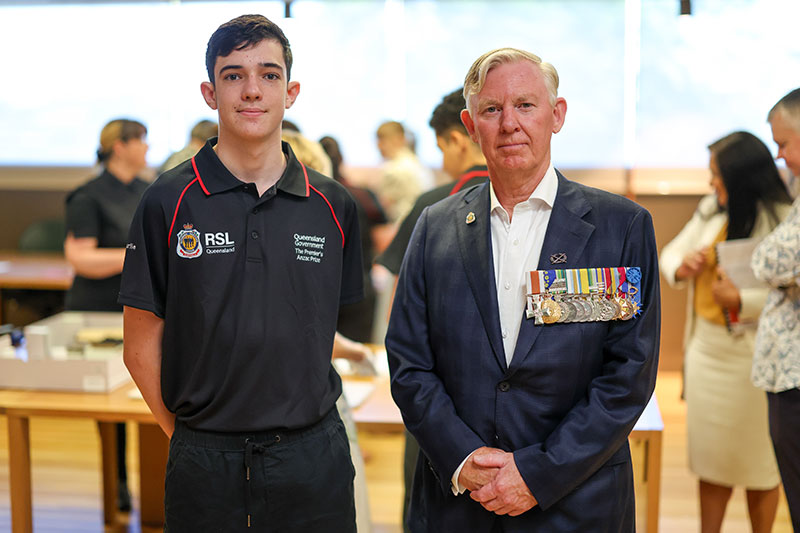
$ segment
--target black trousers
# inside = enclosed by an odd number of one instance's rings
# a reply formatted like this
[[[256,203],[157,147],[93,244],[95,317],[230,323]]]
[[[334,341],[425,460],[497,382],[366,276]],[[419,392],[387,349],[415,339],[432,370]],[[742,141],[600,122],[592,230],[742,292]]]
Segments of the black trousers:
[[[787,500],[794,531],[800,532],[800,389],[796,388],[777,393],[767,393],[768,403],[770,432]]]
[[[165,499],[165,531],[169,533],[223,532],[340,533],[356,533],[353,482],[355,472],[350,458],[349,443],[337,411],[334,407],[321,421],[310,427],[299,430],[246,433],[218,433],[193,430],[178,420],[170,445],[166,476]]]

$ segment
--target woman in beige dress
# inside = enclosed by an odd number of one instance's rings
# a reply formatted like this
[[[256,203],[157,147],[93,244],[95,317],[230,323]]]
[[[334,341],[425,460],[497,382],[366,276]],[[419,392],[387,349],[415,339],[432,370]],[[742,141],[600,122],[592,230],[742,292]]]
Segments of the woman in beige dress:
[[[703,198],[692,218],[675,239],[661,251],[661,272],[670,284],[677,287],[688,284],[689,290],[685,345],[685,389],[690,470],[698,476],[702,533],[720,532],[726,508],[734,486],[746,488],[748,509],[753,532],[771,532],[777,508],[780,479],[769,435],[765,395],[749,382],[754,346],[755,325],[766,298],[767,289],[737,288],[717,265],[716,244],[728,240],[764,237],[787,215],[792,202],[767,147],[757,137],[745,132],[736,132],[709,145],[712,194]],[[738,316],[739,325],[731,326]]]

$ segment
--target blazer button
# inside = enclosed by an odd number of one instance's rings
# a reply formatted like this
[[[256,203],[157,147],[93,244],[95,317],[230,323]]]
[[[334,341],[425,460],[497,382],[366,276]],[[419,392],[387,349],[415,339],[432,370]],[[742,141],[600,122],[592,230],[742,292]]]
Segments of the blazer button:
[[[505,392],[509,391],[511,387],[509,383],[505,381],[501,382],[500,382],[498,387],[501,392]]]

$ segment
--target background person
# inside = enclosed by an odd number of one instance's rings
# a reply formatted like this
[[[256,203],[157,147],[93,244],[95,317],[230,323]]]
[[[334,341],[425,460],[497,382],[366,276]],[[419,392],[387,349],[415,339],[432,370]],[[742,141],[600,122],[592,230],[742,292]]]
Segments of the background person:
[[[387,121],[380,125],[376,133],[377,145],[384,161],[378,184],[377,193],[391,223],[397,223],[407,214],[418,195],[433,185],[433,177],[431,172],[421,164],[416,155],[409,146],[409,141],[406,130],[401,123],[394,121]]]
[[[64,244],[65,257],[75,270],[74,282],[67,293],[65,308],[72,311],[101,311],[122,312],[122,306],[117,303],[129,227],[135,211],[148,183],[137,176],[147,167],[146,157],[148,146],[145,139],[147,131],[143,123],[128,119],[115,119],[105,125],[101,132],[97,158],[103,169],[100,175],[73,191],[66,199],[66,238]],[[117,423],[118,508],[123,511],[131,510],[131,501],[127,483],[125,423]]]
[[[726,508],[734,486],[746,487],[750,521],[754,532],[771,532],[778,504],[780,480],[769,438],[765,398],[749,381],[754,349],[754,328],[740,335],[727,328],[725,312],[732,308],[742,322],[755,321],[761,312],[767,293],[766,289],[738,288],[719,272],[715,247],[720,242],[738,239],[764,237],[786,216],[791,201],[767,147],[757,137],[745,132],[735,132],[709,145],[712,195],[704,197],[692,218],[678,235],[661,251],[661,270],[668,282],[676,287],[690,284],[686,325],[685,384],[689,461],[690,469],[698,476],[702,533],[720,532]]]
[[[343,157],[338,142],[332,136],[324,136],[319,141],[332,162],[332,177],[348,189],[355,200],[358,208],[363,264],[363,274],[365,298],[360,302],[341,306],[336,331],[351,339],[363,343],[371,343],[375,319],[376,299],[377,295],[372,283],[370,274],[376,247],[373,235],[374,228],[387,223],[387,217],[377,197],[370,189],[352,185],[343,174]]]
[[[752,267],[757,278],[767,282],[772,287],[759,322],[752,373],[752,383],[767,392],[770,433],[786,495],[794,530],[800,532],[800,440],[797,436],[800,425],[800,286],[800,199],[796,199],[788,216],[772,233],[767,236],[755,251],[752,260]],[[778,158],[783,158],[797,186],[800,173],[800,89],[795,89],[782,98],[768,114],[774,140],[778,146]]]
[[[216,122],[208,120],[201,120],[193,126],[190,132],[190,136],[188,144],[180,150],[171,154],[158,170],[159,175],[164,172],[191,158],[201,149],[208,139],[216,137],[218,133],[218,126]]]

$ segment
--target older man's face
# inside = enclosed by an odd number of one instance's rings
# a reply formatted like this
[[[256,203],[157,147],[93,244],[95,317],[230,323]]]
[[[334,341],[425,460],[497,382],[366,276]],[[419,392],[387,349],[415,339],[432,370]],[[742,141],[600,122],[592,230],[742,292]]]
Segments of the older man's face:
[[[777,158],[784,160],[786,165],[794,176],[800,176],[800,132],[794,129],[785,117],[783,113],[779,112],[774,114],[770,123],[771,125],[773,138],[778,147]]]
[[[479,144],[485,156],[493,178],[501,178],[505,174],[529,173],[532,178],[541,178],[550,163],[550,143],[552,135],[560,130],[563,124],[566,111],[566,103],[562,98],[558,98],[555,105],[551,105],[543,74],[537,65],[527,61],[497,65],[489,72],[482,90],[470,98],[470,113],[462,112],[462,119],[473,140]]]

